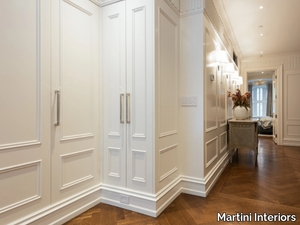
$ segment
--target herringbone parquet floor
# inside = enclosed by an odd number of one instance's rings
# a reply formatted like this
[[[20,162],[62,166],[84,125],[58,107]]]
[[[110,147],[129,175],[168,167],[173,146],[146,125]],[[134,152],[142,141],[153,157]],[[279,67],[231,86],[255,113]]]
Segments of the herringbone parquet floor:
[[[66,223],[66,225],[79,225],[83,224],[92,225],[111,225],[118,224],[123,225],[127,224],[134,225],[149,224],[166,225],[174,225],[219,224],[217,217],[218,212],[230,214],[243,213],[243,214],[256,213],[262,214],[266,212],[268,214],[294,214],[298,217],[296,222],[226,222],[226,224],[300,224],[300,147],[275,146],[270,138],[259,138],[259,145],[258,166],[254,167],[254,156],[253,151],[244,149],[239,149],[238,158],[235,154],[232,164],[228,164],[223,173],[208,196],[204,198],[186,194],[182,194],[170,204],[158,218],[154,218],[101,203],[75,218]]]

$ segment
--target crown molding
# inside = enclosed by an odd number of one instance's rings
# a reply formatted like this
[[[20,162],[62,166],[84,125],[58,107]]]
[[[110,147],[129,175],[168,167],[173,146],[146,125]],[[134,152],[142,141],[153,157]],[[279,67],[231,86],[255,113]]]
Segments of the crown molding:
[[[123,0],[102,0],[100,4],[99,2],[99,6],[102,7],[104,7],[108,5],[110,5],[121,1],[125,1]],[[95,2],[97,2],[97,0],[89,0],[95,3],[96,4]]]
[[[242,60],[244,58],[241,50],[236,37],[232,26],[229,19],[228,18],[227,12],[224,5],[222,0],[212,0],[215,4],[216,9],[219,15],[219,16],[223,23],[223,25],[226,31],[228,31],[232,41],[231,43],[234,49],[237,53],[239,57]],[[223,15],[220,15],[220,11],[221,13]]]
[[[266,55],[262,57],[256,56],[257,57],[252,57],[244,58],[242,61],[244,62],[254,60],[260,60],[274,58],[292,57],[300,56],[300,52],[294,52],[292,53],[277,54],[271,55]]]
[[[90,0],[90,1],[98,6],[100,6],[100,2],[97,0]]]
[[[274,56],[268,57],[262,57],[250,59],[246,59],[242,61],[242,68],[251,68],[256,67],[254,68],[263,67],[267,67],[283,65],[283,68],[286,69],[296,69],[300,68],[300,55],[299,53],[297,54],[287,54]]]

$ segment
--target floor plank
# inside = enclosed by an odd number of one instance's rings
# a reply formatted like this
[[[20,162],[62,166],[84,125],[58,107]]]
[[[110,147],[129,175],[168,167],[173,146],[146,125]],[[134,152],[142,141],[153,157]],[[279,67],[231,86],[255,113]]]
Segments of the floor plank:
[[[253,151],[245,149],[239,149],[238,156],[234,156],[232,164],[228,164],[214,187],[206,198],[186,194],[182,194],[175,199],[164,211],[158,218],[154,218],[144,215],[101,203],[64,224],[69,225],[88,224],[97,225],[138,225],[142,224],[157,225],[183,225],[218,224],[217,219],[217,213],[237,214],[237,212],[245,214],[252,213],[252,223],[258,224],[282,224],[282,222],[254,222],[254,213],[263,214],[293,214],[297,216],[297,222],[286,222],[283,224],[300,224],[300,147],[276,146],[271,139],[263,138],[259,138],[259,145],[258,166],[254,167],[254,156]],[[243,224],[243,222],[233,221],[225,224]]]

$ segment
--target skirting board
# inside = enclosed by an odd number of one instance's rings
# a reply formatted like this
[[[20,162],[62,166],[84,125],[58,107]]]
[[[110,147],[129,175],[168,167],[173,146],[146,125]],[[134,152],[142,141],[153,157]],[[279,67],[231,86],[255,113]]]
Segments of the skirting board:
[[[193,177],[184,176],[180,176],[155,195],[142,193],[137,192],[121,188],[113,187],[103,184],[98,185],[73,197],[42,210],[12,223],[17,225],[26,224],[36,225],[41,224],[49,224],[54,225],[62,224],[100,203],[100,202],[118,207],[133,211],[153,217],[159,216],[168,205],[173,201],[182,193],[194,195],[202,197],[206,197],[225,168],[229,161],[228,153],[226,153],[218,162],[205,178],[201,179]],[[126,202],[127,196],[128,198],[128,202]]]
[[[300,139],[290,139],[287,138],[283,139],[283,146],[300,146]]]

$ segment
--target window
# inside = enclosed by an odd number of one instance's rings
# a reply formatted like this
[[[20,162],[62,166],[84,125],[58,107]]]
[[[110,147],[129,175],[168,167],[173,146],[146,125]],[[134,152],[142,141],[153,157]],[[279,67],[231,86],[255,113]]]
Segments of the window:
[[[262,117],[266,116],[267,102],[267,87],[265,86],[256,86],[258,87],[253,87],[252,90],[253,95],[252,98],[252,106],[253,110],[252,111],[253,117]]]

